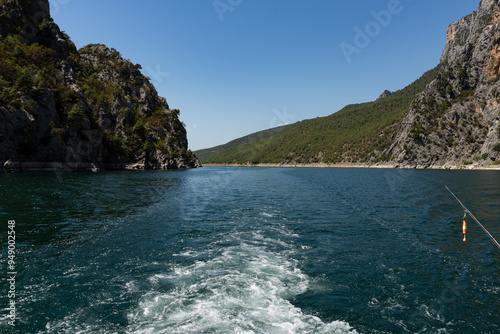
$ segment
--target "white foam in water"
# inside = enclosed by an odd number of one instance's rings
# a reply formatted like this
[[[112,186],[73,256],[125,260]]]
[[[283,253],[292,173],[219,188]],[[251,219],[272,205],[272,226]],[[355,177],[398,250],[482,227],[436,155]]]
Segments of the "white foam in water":
[[[169,273],[153,275],[150,279],[155,288],[144,296],[137,310],[129,314],[129,333],[267,333],[357,333],[347,323],[339,321],[325,323],[316,316],[305,314],[288,300],[308,290],[310,279],[297,267],[297,263],[281,253],[270,251],[265,244],[255,244],[256,239],[267,243],[272,242],[267,238],[256,238],[254,233],[250,240],[241,240],[240,245],[229,247],[221,254],[206,261],[198,261],[192,264],[175,266]],[[166,286],[170,288],[166,291],[161,288]]]
[[[204,251],[186,251],[177,255],[192,258],[191,264],[177,264],[168,271],[149,276],[148,283],[152,287],[129,312],[127,333],[147,334],[152,333],[184,334],[217,333],[234,333],[241,334],[270,333],[286,334],[303,333],[317,334],[334,333],[357,333],[348,323],[340,321],[326,323],[316,316],[305,313],[290,301],[294,297],[307,291],[311,282],[310,278],[298,268],[298,264],[292,257],[295,248],[276,238],[267,237],[258,232],[228,234],[226,241],[232,241],[232,245],[220,250],[220,239]],[[123,332],[123,328],[118,325],[106,324],[99,319],[99,314],[91,313],[100,303],[107,305],[111,301],[102,299],[84,309],[58,320],[47,323],[44,333],[112,333]],[[140,282],[134,279],[125,283],[123,293],[141,293],[146,282]],[[199,256],[210,259],[203,261],[196,261]]]

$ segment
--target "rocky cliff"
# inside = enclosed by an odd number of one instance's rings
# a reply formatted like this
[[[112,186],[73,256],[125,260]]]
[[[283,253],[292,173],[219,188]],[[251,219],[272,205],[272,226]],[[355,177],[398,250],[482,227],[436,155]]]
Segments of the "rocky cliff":
[[[450,25],[447,32],[446,46],[441,58],[439,74],[416,98],[394,136],[392,146],[383,153],[391,158],[391,162],[400,167],[435,168],[446,168],[496,165],[500,163],[500,117],[499,112],[500,92],[500,6],[497,0],[483,0],[476,12]]]
[[[141,67],[123,58],[118,51],[102,45],[90,45],[78,50],[67,35],[60,30],[50,17],[48,0],[0,0],[0,170],[58,170],[141,169],[171,169],[201,166],[188,147],[186,131],[178,117],[179,111],[170,109],[165,99],[159,96],[151,83],[140,71]]]

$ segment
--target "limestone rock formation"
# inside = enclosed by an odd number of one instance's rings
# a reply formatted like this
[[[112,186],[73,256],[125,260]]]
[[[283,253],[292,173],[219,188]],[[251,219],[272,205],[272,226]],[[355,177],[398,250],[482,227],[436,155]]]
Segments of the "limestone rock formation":
[[[500,3],[495,0],[483,0],[480,4],[478,11],[450,25],[448,29],[446,46],[441,58],[439,76],[417,97],[394,136],[392,146],[384,153],[391,156],[394,164],[400,167],[435,168],[450,168],[494,165],[498,163],[500,158],[500,80]]]
[[[188,149],[186,131],[178,117],[179,111],[170,109],[165,99],[158,96],[154,87],[140,71],[141,67],[123,58],[119,52],[102,45],[90,45],[78,50],[67,35],[60,30],[50,17],[48,0],[5,0],[0,3],[0,170],[89,170],[133,168],[138,169],[173,169],[201,166],[198,160]]]

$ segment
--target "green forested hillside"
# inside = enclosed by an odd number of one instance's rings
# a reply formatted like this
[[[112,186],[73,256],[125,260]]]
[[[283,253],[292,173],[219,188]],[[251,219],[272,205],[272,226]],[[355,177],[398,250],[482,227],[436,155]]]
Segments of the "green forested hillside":
[[[245,140],[236,140],[231,143],[242,143],[228,146],[223,152],[216,148],[204,150],[214,154],[198,155],[203,163],[315,163],[320,162],[329,163],[352,162],[379,162],[390,158],[381,154],[391,143],[391,137],[403,117],[408,111],[413,100],[437,75],[440,67],[436,68],[427,72],[419,79],[405,88],[398,91],[387,97],[373,102],[351,105],[347,106],[338,112],[326,117],[302,121],[288,126],[280,132],[268,137],[250,136],[253,140],[249,142]]]
[[[284,129],[290,125],[286,125],[277,127],[257,132],[234,140],[222,145],[206,149],[199,150],[193,153],[202,161],[211,159],[211,157],[230,149],[261,140],[266,139],[284,130]]]

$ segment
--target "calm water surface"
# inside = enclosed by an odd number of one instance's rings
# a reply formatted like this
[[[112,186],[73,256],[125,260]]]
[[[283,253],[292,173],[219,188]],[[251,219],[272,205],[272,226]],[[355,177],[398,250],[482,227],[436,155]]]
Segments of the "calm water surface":
[[[500,251],[470,219],[467,243],[462,242],[461,208],[443,186],[448,185],[494,236],[500,239],[500,173],[493,171],[416,171],[407,170],[214,168],[173,172],[122,172],[59,174],[0,174],[0,211],[2,254],[0,290],[1,333],[454,333],[500,333]],[[8,220],[16,220],[16,327],[8,325],[7,239]]]

